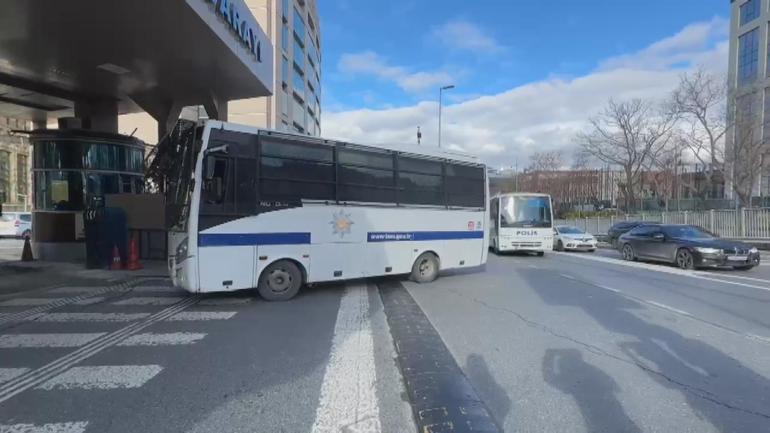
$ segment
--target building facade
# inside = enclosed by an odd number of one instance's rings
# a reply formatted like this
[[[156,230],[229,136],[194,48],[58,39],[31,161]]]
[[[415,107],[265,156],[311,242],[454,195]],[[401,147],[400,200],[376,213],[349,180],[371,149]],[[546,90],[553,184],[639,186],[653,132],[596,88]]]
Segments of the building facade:
[[[726,174],[725,195],[729,198],[744,199],[759,196],[770,196],[770,73],[768,27],[770,20],[770,0],[730,0],[731,14],[728,77],[728,123],[731,127],[726,137],[725,150]]]
[[[30,187],[30,148],[28,140],[24,137],[17,134],[12,134],[11,131],[18,130],[26,130],[29,126],[28,122],[7,117],[0,117],[0,201],[5,211],[18,211],[29,210],[31,206]]]
[[[245,0],[247,4],[258,21],[273,42],[274,48],[274,95],[270,97],[249,99],[229,102],[229,120],[238,123],[317,136],[321,134],[321,86],[321,49],[319,17],[315,0]]]

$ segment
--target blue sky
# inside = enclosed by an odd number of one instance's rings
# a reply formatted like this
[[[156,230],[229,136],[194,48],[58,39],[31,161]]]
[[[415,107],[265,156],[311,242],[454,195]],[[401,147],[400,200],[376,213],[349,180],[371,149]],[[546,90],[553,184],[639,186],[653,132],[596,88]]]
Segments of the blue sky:
[[[387,1],[353,0],[319,0],[322,30],[324,135],[361,141],[409,141],[417,124],[430,131],[433,126],[438,86],[453,83],[458,87],[446,95],[447,139],[454,148],[508,161],[530,151],[533,146],[570,149],[569,138],[586,118],[611,95],[664,95],[680,73],[701,64],[718,71],[726,61],[729,0],[473,0],[397,0]],[[470,111],[484,107],[492,118],[480,118]],[[528,120],[501,126],[499,120],[507,117]],[[539,112],[526,109],[530,102],[544,101]],[[429,144],[434,137],[430,133],[425,138]],[[516,103],[519,111],[509,108]]]

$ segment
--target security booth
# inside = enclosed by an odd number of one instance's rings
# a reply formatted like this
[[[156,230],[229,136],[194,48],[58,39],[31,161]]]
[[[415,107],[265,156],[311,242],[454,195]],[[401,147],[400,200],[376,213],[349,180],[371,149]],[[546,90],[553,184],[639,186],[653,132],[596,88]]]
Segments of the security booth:
[[[124,135],[77,129],[57,129],[53,130],[38,130],[30,132],[30,141],[33,147],[33,187],[35,208],[33,212],[33,251],[36,258],[43,260],[85,261],[85,235],[83,213],[89,204],[103,202],[106,194],[141,194],[144,190],[144,164],[145,144],[140,140]]]

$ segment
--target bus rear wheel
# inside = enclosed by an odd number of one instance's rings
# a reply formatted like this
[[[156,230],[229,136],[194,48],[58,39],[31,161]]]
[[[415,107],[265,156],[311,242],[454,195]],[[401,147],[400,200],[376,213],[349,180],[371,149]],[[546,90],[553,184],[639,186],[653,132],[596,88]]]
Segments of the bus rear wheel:
[[[271,264],[263,270],[259,280],[257,290],[261,297],[268,301],[287,301],[294,297],[300,290],[302,283],[302,273],[295,263],[288,260],[280,260]]]
[[[411,276],[412,280],[419,283],[427,283],[433,281],[438,277],[439,269],[439,261],[435,254],[427,252],[419,256],[413,265]]]

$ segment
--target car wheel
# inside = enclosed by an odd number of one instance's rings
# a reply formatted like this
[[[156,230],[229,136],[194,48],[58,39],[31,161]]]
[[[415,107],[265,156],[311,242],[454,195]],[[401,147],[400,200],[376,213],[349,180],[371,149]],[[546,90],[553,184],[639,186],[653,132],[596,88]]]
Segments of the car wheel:
[[[629,244],[625,244],[622,249],[622,255],[624,260],[629,261],[635,261],[636,259],[635,253],[633,247]]]
[[[427,252],[420,255],[414,263],[410,277],[414,281],[420,283],[427,283],[433,281],[438,277],[439,271],[439,261],[435,254]]]
[[[683,248],[677,251],[676,258],[676,265],[681,269],[687,270],[691,270],[695,268],[694,262],[694,258],[692,254],[689,250]]]
[[[560,239],[557,243],[556,250],[559,251],[564,251],[564,246],[562,241]]]
[[[286,301],[294,297],[300,290],[302,283],[302,274],[296,264],[288,260],[280,260],[270,265],[262,271],[257,289],[262,298],[268,301]]]

